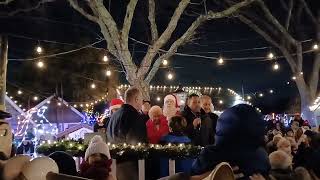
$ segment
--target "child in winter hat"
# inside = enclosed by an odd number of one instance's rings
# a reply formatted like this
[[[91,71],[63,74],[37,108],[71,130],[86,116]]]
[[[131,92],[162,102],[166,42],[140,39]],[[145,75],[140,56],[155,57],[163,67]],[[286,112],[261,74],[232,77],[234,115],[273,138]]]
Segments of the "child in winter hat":
[[[108,145],[106,144],[100,136],[97,135],[92,138],[90,143],[85,153],[85,161],[81,164],[80,171],[81,176],[87,178],[97,180],[109,180],[113,179],[111,175],[110,176],[112,160],[110,154]]]

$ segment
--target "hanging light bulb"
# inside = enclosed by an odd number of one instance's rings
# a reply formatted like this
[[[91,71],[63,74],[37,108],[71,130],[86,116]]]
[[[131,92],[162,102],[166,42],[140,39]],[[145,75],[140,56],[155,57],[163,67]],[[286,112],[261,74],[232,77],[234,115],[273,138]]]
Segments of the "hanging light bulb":
[[[163,62],[162,62],[164,66],[168,65],[168,60],[163,60]]]
[[[319,48],[318,44],[314,44],[313,47],[314,50],[318,50]]]
[[[278,69],[279,71],[280,66],[276,61],[273,65],[273,70],[277,71]]]
[[[38,61],[37,63],[37,67],[42,68],[44,67],[44,63],[42,61]]]
[[[268,55],[269,60],[270,59],[273,59],[274,57],[274,55],[271,51]]]
[[[224,61],[222,57],[220,57],[217,62],[219,66],[220,65],[223,65],[224,63]]]
[[[247,100],[251,100],[253,98],[251,96],[247,96]]]
[[[20,90],[18,90],[17,94],[18,92],[18,95],[21,95],[23,92]]]
[[[223,104],[223,100],[219,100],[219,104]]]
[[[105,54],[103,57],[103,61],[106,62],[110,61],[109,60],[107,56]]]
[[[56,104],[59,106],[63,105],[59,102]]]
[[[92,90],[93,89],[97,88],[96,87],[96,86],[93,82],[91,85]]]
[[[263,97],[264,96],[262,92],[261,94],[260,92],[259,97]]]
[[[173,79],[173,75],[170,71],[169,74],[167,76],[168,79],[171,80]]]
[[[34,101],[37,101],[38,99],[37,95],[36,97],[35,95],[33,98]]]
[[[109,76],[107,77],[111,76],[111,71],[109,70],[106,71],[106,76]]]
[[[269,93],[272,94],[275,92],[271,89],[270,91],[269,89]]]
[[[43,50],[42,49],[40,46],[37,46],[36,50],[38,54],[41,54]]]
[[[296,76],[294,76],[293,75],[292,80],[296,80]]]
[[[157,97],[157,98],[158,103],[161,99],[160,97]]]

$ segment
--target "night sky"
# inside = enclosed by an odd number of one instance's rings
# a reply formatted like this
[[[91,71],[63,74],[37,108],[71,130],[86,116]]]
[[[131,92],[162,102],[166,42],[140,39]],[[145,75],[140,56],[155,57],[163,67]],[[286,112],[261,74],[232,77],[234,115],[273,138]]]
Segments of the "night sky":
[[[235,19],[228,18],[208,22],[200,27],[196,36],[197,40],[184,46],[177,51],[181,53],[201,55],[215,58],[221,56],[226,59],[224,66],[218,66],[215,60],[195,57],[175,56],[168,60],[176,78],[173,82],[166,79],[167,69],[160,69],[151,84],[177,85],[179,84],[191,86],[208,86],[232,88],[240,94],[243,88],[245,94],[264,92],[265,97],[255,99],[255,105],[263,109],[265,113],[272,112],[282,112],[289,106],[298,95],[296,87],[291,79],[292,75],[285,59],[277,59],[281,69],[276,72],[272,70],[272,62],[265,59],[251,60],[250,57],[266,57],[270,51],[279,54],[277,50],[264,41],[260,36]],[[12,16],[6,15],[19,5],[30,6],[23,3],[11,5],[7,8],[0,8],[0,32],[9,35],[9,59],[34,57],[34,48],[40,43],[43,48],[58,52],[65,51],[58,49],[60,45],[65,48],[74,49],[82,45],[94,42],[101,34],[98,26],[87,20],[71,8],[65,1],[57,0],[56,2],[48,3],[31,12],[25,13],[19,13]],[[139,1],[135,14],[134,22],[131,29],[130,36],[140,41],[147,42],[149,37],[145,35],[149,32],[147,21],[147,11],[141,11],[145,6],[145,1]],[[167,22],[178,1],[162,1],[157,9],[157,21],[160,32],[164,29]],[[22,77],[17,80],[16,76],[31,76],[37,69],[30,69],[29,73],[25,74],[20,73],[25,66],[23,61],[17,62],[9,61],[8,70],[8,80],[20,84],[27,84],[31,87],[30,82],[24,82]],[[146,50],[146,46],[130,41],[130,49],[135,50],[134,60],[139,63]],[[125,3],[113,2],[111,12],[118,22],[122,21],[123,11]],[[173,40],[181,34],[194,18],[185,15],[179,23],[178,28],[172,39]],[[67,43],[72,45],[60,44],[41,41],[46,40]],[[119,73],[121,83],[127,83],[123,75]],[[95,45],[102,48],[106,47],[106,42]],[[228,58],[243,58],[243,60],[228,60]],[[274,90],[275,94],[267,94],[270,89]],[[202,8],[195,7],[200,13]],[[307,63],[305,69],[311,68]],[[46,78],[45,71],[41,77]],[[243,51],[245,49],[254,49],[256,50]],[[19,69],[18,73],[13,69]],[[60,63],[65,62],[61,59]]]

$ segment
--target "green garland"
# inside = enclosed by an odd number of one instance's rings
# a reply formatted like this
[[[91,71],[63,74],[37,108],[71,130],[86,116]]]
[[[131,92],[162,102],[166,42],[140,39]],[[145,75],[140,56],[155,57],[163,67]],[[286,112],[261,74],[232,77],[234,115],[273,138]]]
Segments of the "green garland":
[[[156,157],[160,157],[174,159],[194,158],[198,156],[202,148],[199,146],[195,146],[187,144],[168,144],[164,145],[144,144],[139,143],[136,145],[129,145],[125,143],[123,144],[110,144],[108,143],[111,155],[113,159],[122,160],[126,160],[130,159],[134,160],[141,159],[146,159]],[[71,140],[63,141],[54,142],[53,143],[47,142],[40,145],[37,149],[37,153],[42,154],[46,156],[56,151],[62,151],[67,152],[76,157],[84,157],[85,151],[87,149],[87,145],[84,145],[82,140],[78,141]]]

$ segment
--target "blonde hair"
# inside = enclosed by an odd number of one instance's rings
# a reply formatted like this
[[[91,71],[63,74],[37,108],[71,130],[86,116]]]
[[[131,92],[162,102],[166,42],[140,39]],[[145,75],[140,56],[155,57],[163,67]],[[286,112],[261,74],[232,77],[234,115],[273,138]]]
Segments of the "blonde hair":
[[[135,97],[136,99],[136,96],[140,93],[141,93],[139,89],[135,87],[131,86],[133,87],[129,87],[125,92],[124,99],[126,103],[129,102],[131,102]]]
[[[279,150],[270,154],[269,157],[270,164],[272,169],[287,169],[291,167],[292,163],[292,158],[285,152],[281,150]]]
[[[162,115],[162,113],[163,115],[162,110],[160,106],[152,106],[149,111],[148,116],[149,114],[150,119],[154,119],[152,118],[156,115]]]

